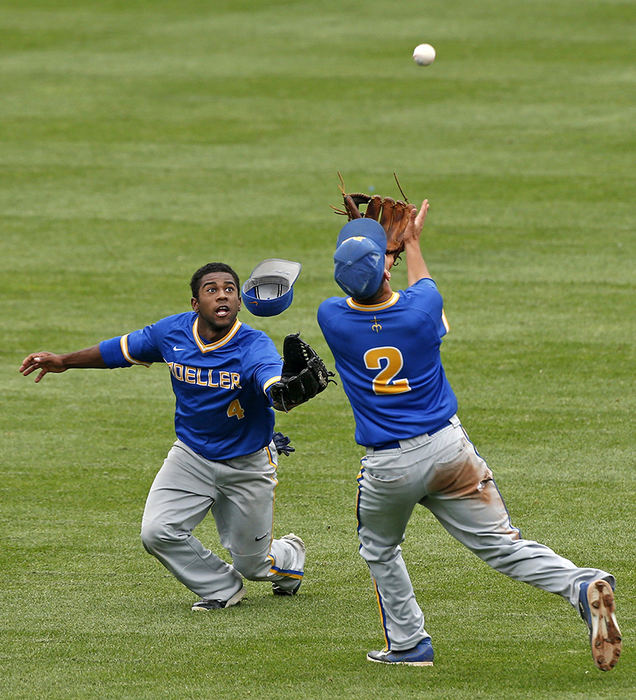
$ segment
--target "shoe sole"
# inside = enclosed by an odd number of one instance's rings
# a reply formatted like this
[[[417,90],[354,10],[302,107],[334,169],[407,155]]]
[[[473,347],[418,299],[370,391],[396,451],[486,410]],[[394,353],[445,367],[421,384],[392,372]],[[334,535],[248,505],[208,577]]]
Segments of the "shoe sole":
[[[243,585],[240,590],[229,599],[226,602],[224,608],[215,608],[215,610],[220,610],[228,608],[238,604],[243,598],[246,594],[246,589]],[[192,606],[191,611],[196,612],[211,612],[211,610],[203,607]]]
[[[385,666],[432,666],[434,662],[430,661],[383,661],[380,659],[374,659],[367,655],[367,661],[373,661],[374,664],[385,664]]]
[[[615,615],[615,604],[613,590],[606,580],[598,580],[590,583],[587,592],[587,601],[589,605],[592,626],[590,640],[592,656],[597,667],[603,671],[610,671],[617,663],[621,654],[622,638]]]
[[[405,665],[422,667],[427,666],[433,666],[433,661],[390,661],[379,659],[374,658],[368,655],[366,656],[367,660],[372,662],[385,664],[386,665]]]

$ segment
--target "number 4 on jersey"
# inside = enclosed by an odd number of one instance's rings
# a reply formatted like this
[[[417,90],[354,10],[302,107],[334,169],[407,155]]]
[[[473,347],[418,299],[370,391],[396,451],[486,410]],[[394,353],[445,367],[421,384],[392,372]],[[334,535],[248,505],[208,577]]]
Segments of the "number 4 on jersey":
[[[236,417],[239,420],[244,418],[245,414],[244,410],[240,404],[239,399],[234,399],[228,406],[226,414],[228,418]]]

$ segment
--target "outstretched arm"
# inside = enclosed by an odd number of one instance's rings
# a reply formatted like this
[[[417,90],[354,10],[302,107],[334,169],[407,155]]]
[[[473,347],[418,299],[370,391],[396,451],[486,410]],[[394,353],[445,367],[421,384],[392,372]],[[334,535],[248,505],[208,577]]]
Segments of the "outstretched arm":
[[[426,198],[422,203],[421,207],[419,211],[415,210],[411,212],[409,221],[405,230],[404,237],[408,284],[410,286],[414,284],[418,281],[425,278],[431,278],[427,265],[422,255],[420,244],[420,237],[426,217],[429,206],[429,202]]]
[[[23,361],[19,370],[25,377],[35,371],[41,370],[35,380],[37,384],[48,373],[61,373],[71,368],[107,368],[99,349],[99,344],[79,351],[60,355],[48,352],[39,352],[28,355]]]

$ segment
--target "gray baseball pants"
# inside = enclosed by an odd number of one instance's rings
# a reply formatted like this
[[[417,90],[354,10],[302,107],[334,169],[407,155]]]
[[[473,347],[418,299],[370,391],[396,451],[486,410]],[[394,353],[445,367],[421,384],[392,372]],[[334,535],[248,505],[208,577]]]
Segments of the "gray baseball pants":
[[[273,540],[273,518],[274,492],[277,481],[277,454],[273,443],[255,453],[221,462],[206,460],[178,439],[173,445],[149,492],[142,520],[141,538],[145,548],[159,560],[180,582],[203,599],[229,600],[241,587],[243,578],[276,582],[283,588],[294,588],[304,574],[298,567],[298,553],[287,540]],[[231,554],[232,566],[204,547],[192,532],[210,510],[214,518],[222,546]]]
[[[581,582],[604,578],[614,585],[614,578],[606,572],[591,568],[580,568],[542,544],[521,538],[519,531],[512,526],[509,514],[486,463],[476,452],[458,418],[454,415],[449,426],[436,433],[400,441],[400,448],[380,451],[368,448],[358,479],[357,510],[360,553],[369,566],[377,596],[387,649],[392,650],[410,649],[429,635],[424,628],[424,616],[416,601],[412,585],[402,556],[400,544],[404,539],[407,524],[416,505],[420,504],[428,508],[448,532],[494,569],[512,578],[562,596],[575,606],[578,602],[578,588]]]

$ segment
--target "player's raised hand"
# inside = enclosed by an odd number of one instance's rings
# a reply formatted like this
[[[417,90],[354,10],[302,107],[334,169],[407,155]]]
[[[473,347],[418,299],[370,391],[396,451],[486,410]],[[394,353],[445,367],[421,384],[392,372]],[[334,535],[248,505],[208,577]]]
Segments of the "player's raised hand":
[[[409,287],[424,278],[430,278],[431,276],[426,263],[422,255],[419,241],[421,232],[425,221],[429,206],[429,202],[426,198],[422,203],[420,210],[411,212],[411,217],[405,231],[404,239],[406,256],[407,270],[407,276]]]
[[[419,210],[413,209],[410,213],[409,221],[404,232],[404,236],[403,238],[405,245],[412,240],[419,241],[420,235],[422,231],[423,227],[429,207],[428,199],[424,199]]]
[[[24,359],[19,370],[25,377],[35,371],[40,370],[40,372],[35,379],[36,383],[40,382],[46,373],[59,373],[64,372],[67,368],[64,363],[61,356],[50,352],[37,352],[29,355]]]

